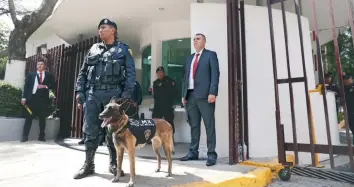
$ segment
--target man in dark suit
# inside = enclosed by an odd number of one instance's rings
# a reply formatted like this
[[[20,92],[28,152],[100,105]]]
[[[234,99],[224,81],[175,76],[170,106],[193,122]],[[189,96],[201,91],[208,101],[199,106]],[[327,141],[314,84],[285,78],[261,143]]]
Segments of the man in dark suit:
[[[32,123],[33,118],[38,115],[39,121],[40,132],[38,140],[45,142],[45,128],[46,124],[45,120],[49,113],[48,111],[50,106],[49,91],[50,90],[54,91],[55,87],[55,83],[54,76],[50,73],[45,70],[45,58],[40,58],[37,63],[37,72],[30,72],[26,78],[22,97],[21,102],[22,105],[27,105],[32,112],[32,114],[26,113],[26,118],[23,131],[21,142],[25,142],[28,141],[28,137]]]
[[[180,159],[181,161],[196,160],[198,159],[199,152],[198,151],[199,147],[201,119],[202,117],[205,126],[207,137],[208,157],[206,165],[211,166],[216,164],[217,154],[215,151],[216,144],[215,121],[215,103],[218,92],[219,78],[220,74],[219,69],[219,64],[216,52],[205,49],[206,37],[202,34],[196,34],[193,41],[196,52],[187,58],[185,66],[185,70],[184,83],[182,87],[182,104],[185,105],[187,110],[189,123],[191,127],[191,141],[189,153],[184,157]]]

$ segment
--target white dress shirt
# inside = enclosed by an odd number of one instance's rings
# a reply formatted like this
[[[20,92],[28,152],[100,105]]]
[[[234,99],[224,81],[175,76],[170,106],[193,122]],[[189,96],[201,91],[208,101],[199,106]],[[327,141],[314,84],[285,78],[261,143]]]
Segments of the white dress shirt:
[[[36,75],[34,82],[33,91],[32,89],[32,94],[35,94],[37,90],[38,83],[38,79]],[[42,82],[44,80],[45,76],[45,71],[43,71],[42,74]],[[38,77],[40,77],[40,73],[38,70],[37,73]]]
[[[198,63],[201,56],[204,49],[203,49],[198,53],[196,52],[193,58],[191,63],[190,70],[189,82],[188,89],[194,89],[194,82],[193,67],[196,56],[196,54],[199,54],[198,58],[198,62],[197,60]]]

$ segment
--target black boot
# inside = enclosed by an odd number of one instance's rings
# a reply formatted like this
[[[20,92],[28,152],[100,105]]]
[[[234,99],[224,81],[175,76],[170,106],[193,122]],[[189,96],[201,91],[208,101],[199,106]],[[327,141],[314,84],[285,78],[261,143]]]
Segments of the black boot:
[[[74,179],[81,179],[87,177],[87,176],[95,173],[95,166],[94,161],[95,151],[93,150],[86,150],[86,159],[84,164],[80,170],[74,175]]]

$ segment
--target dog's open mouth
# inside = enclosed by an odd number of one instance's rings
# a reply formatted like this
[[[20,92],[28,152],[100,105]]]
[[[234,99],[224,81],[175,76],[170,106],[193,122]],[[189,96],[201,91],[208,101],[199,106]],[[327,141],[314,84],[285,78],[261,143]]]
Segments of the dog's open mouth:
[[[101,125],[102,129],[103,128],[108,125],[112,118],[113,117],[103,117],[103,119],[102,117],[103,121]]]

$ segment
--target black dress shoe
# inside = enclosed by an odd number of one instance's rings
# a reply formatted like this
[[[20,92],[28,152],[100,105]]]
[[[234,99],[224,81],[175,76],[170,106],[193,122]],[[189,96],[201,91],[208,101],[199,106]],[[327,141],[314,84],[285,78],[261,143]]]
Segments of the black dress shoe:
[[[44,137],[40,137],[39,136],[38,141],[45,142],[46,142],[46,139]]]
[[[85,140],[86,139],[83,139],[79,141],[78,144],[80,145],[84,144]]]
[[[23,138],[19,141],[22,142],[27,142],[28,141],[28,137],[21,137]]]
[[[189,154],[184,157],[180,158],[180,161],[187,161],[194,160],[198,160],[198,156],[193,155],[195,156],[193,156]]]
[[[216,160],[218,160],[214,157],[208,157],[206,164],[206,166],[212,166],[216,164]]]

